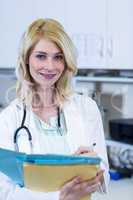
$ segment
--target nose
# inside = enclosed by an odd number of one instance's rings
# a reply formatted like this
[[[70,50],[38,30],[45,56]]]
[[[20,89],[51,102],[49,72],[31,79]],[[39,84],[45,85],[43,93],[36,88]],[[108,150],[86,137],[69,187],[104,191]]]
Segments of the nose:
[[[53,70],[54,68],[54,62],[52,58],[53,57],[48,57],[45,63],[45,68],[48,70]]]

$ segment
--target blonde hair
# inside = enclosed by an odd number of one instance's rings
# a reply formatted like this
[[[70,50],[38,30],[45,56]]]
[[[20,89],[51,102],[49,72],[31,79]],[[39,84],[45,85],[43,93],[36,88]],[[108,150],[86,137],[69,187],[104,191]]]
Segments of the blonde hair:
[[[36,86],[30,74],[28,65],[27,65],[29,58],[30,55],[36,44],[42,39],[47,39],[55,43],[61,50],[64,56],[65,62],[65,69],[59,80],[57,81],[55,85],[56,89],[56,99],[58,99],[59,103],[64,102],[67,98],[72,93],[71,80],[73,75],[76,74],[77,70],[76,63],[76,51],[74,46],[69,36],[65,32],[63,27],[60,23],[55,20],[51,19],[38,19],[32,23],[24,34],[22,38],[21,44],[19,52],[18,61],[16,70],[17,80],[18,78],[16,91],[17,93],[17,97],[27,105],[32,105],[33,98]]]

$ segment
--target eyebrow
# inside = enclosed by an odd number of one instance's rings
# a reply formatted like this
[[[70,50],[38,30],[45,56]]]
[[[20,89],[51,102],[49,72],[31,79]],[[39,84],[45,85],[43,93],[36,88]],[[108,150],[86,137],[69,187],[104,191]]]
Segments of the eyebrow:
[[[34,53],[44,54],[45,55],[49,54],[49,53],[42,51],[35,51]],[[62,55],[64,54],[60,51],[61,52],[56,52],[52,54],[54,55],[58,55],[62,54]]]

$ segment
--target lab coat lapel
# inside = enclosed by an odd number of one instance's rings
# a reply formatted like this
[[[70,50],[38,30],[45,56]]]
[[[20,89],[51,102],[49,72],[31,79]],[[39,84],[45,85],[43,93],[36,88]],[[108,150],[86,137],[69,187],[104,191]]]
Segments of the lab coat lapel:
[[[87,145],[87,141],[85,135],[85,128],[83,120],[81,114],[80,109],[76,107],[77,106],[73,103],[68,103],[64,108],[64,113],[66,122],[67,130],[67,139],[71,153],[74,153],[77,149],[79,146],[83,146]]]

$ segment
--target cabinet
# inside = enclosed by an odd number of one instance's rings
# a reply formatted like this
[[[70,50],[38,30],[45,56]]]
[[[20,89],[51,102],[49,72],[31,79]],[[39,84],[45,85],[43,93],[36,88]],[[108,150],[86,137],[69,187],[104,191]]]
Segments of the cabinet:
[[[59,21],[65,28],[66,20],[66,1],[68,0],[53,0],[55,1],[51,0],[33,0],[32,6],[34,19],[41,18],[52,18]]]
[[[132,57],[133,47],[133,39],[132,16],[133,4],[131,0],[98,0],[87,0],[81,1],[83,0],[75,1],[67,0],[67,28],[71,35],[77,47],[78,51],[78,64],[79,68],[91,68],[95,69],[95,68],[118,69],[133,69],[133,61]]]
[[[20,39],[27,25],[31,22],[33,18],[32,1],[33,0],[28,0],[19,1],[15,0],[11,1],[5,0],[1,0],[0,15],[1,22],[0,31],[0,67],[4,67],[5,68],[7,67],[12,68],[15,66],[16,66],[17,55],[19,44]]]
[[[82,0],[76,0],[70,1],[72,0],[67,0],[66,7],[67,11],[66,26],[67,31],[70,35],[74,42],[77,48],[78,54],[78,67],[81,68],[86,68],[90,67],[99,68],[103,68],[105,65],[105,41],[106,25],[105,21],[106,17],[106,0]]]
[[[107,28],[106,32],[107,32],[106,38],[107,42],[107,50],[106,57],[107,61],[106,62],[109,69],[113,67],[113,68],[122,69],[133,69],[133,28],[132,24],[133,16],[133,4],[132,0],[108,0],[107,7]]]
[[[21,1],[15,0],[10,1],[8,0],[1,0],[0,3],[1,3],[0,10],[0,63],[0,67],[3,68],[14,68],[16,65],[18,51],[20,39],[27,26],[34,20],[37,18],[45,17],[49,18],[53,18],[58,20],[63,24],[65,24],[65,0],[53,0],[55,1],[49,0],[25,0]]]
[[[103,68],[108,69],[133,69],[133,61],[132,57],[133,47],[133,28],[132,24],[133,14],[133,4],[132,0],[77,0],[37,0],[26,0],[20,1],[14,0],[10,1],[6,0],[1,0],[0,15],[0,62],[0,67],[13,67],[16,65],[17,55],[19,43],[21,36],[28,24],[30,24],[34,19],[43,17],[52,18],[59,20],[64,26],[66,30],[72,38],[77,48],[78,54],[78,68],[88,68],[99,69]]]

